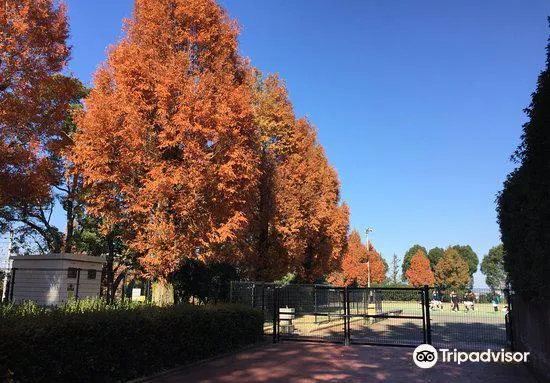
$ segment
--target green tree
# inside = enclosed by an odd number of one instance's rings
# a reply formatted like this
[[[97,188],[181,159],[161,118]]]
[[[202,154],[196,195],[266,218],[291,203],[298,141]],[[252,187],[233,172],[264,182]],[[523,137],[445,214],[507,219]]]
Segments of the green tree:
[[[504,248],[502,244],[491,248],[486,256],[485,255],[481,263],[481,271],[486,275],[486,282],[493,292],[503,289],[505,286],[507,277],[504,268]]]
[[[426,248],[418,244],[415,244],[406,252],[403,258],[402,269],[402,277],[404,282],[406,279],[405,275],[407,270],[410,268],[411,260],[414,255],[421,249],[425,256],[427,252]]]
[[[550,237],[548,229],[550,226],[550,59],[550,37],[547,46],[546,68],[539,75],[537,85],[530,104],[525,110],[528,120],[524,125],[520,144],[511,158],[518,166],[507,178],[497,200],[498,221],[504,248],[504,266],[513,288],[525,297],[547,296],[550,289]]]
[[[444,253],[444,249],[439,247],[434,247],[436,248],[433,248],[429,251],[427,256],[430,262],[430,266],[432,270],[435,270],[435,268],[440,259],[443,257]]]
[[[468,268],[471,279],[476,271],[478,266],[479,260],[477,254],[473,250],[470,245],[456,245],[451,247],[458,251],[459,255],[465,260],[468,265]]]

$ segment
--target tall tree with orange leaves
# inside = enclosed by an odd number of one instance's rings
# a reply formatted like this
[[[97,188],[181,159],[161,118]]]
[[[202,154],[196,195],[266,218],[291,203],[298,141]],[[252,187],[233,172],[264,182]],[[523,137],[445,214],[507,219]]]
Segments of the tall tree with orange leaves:
[[[312,282],[336,269],[341,261],[346,245],[349,217],[348,205],[340,203],[339,181],[335,169],[329,164],[322,147],[317,140],[315,130],[306,119],[299,119],[295,127],[295,148],[288,156],[287,160],[281,164],[277,172],[275,189],[277,206],[276,217],[276,227],[288,256],[291,270],[302,280]]]
[[[73,198],[64,186],[65,166],[64,151],[71,141],[71,133],[65,124],[70,108],[83,94],[83,87],[77,80],[61,75],[70,55],[70,48],[67,44],[68,28],[65,6],[52,0],[5,0],[0,3],[0,232],[10,227],[14,228],[21,242],[33,237],[40,252],[58,252],[62,250],[65,240],[71,241],[72,216],[67,220],[68,228],[66,235],[60,232],[50,220],[57,195],[53,189],[58,187],[65,201]]]
[[[367,266],[365,262],[367,257],[366,248],[361,241],[360,233],[354,229],[349,235],[347,241],[347,248],[341,260],[341,268],[331,273],[327,280],[334,285],[339,286],[348,286],[355,283],[360,284],[364,276],[368,277],[368,273]]]
[[[370,279],[372,284],[381,284],[386,278],[387,269],[387,265],[384,261],[382,257],[372,245],[369,240],[369,247],[366,253],[366,260],[369,261]],[[367,283],[360,283],[363,285],[367,285]]]
[[[348,286],[354,284],[361,286],[368,286],[370,274],[370,284],[378,284],[384,282],[387,270],[381,257],[374,247],[369,242],[369,251],[361,241],[360,233],[354,229],[348,237],[346,250],[341,261],[341,268],[331,273],[328,278],[329,282],[337,286]]]
[[[412,258],[410,268],[406,272],[406,276],[409,284],[415,287],[420,287],[425,285],[434,286],[434,274],[430,266],[430,262],[425,253],[420,249],[419,249]]]
[[[276,174],[280,166],[295,147],[295,117],[285,84],[277,75],[269,75],[264,79],[260,71],[254,69],[252,79],[254,122],[259,134],[261,147],[259,168],[260,174],[257,192],[257,201],[251,226],[252,240],[252,252],[246,263],[245,267],[250,278],[257,280],[276,280],[289,271],[288,253],[283,246],[275,226],[275,217],[277,208],[276,199]]]
[[[243,258],[239,244],[249,226],[259,173],[259,136],[254,124],[247,63],[239,56],[237,42],[238,29],[223,9],[212,0],[136,0],[132,18],[127,22],[126,35],[109,53],[107,60],[96,73],[94,79],[95,87],[85,101],[85,112],[78,119],[75,158],[89,188],[89,212],[102,216],[105,226],[117,224],[126,228],[128,244],[139,253],[141,263],[150,274],[167,276],[183,257],[198,257],[206,260],[217,257]]]

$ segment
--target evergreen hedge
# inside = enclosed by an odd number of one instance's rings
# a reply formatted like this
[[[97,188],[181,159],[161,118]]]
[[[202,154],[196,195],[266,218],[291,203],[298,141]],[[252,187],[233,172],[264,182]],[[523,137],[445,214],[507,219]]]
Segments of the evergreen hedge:
[[[65,382],[99,381],[106,382],[122,381],[147,375],[165,369],[221,354],[261,340],[263,333],[263,314],[259,311],[233,305],[205,306],[180,305],[168,307],[144,306],[140,308],[77,312],[68,312],[64,310],[54,310],[46,312],[31,312],[27,315],[8,315],[10,310],[6,310],[0,319],[0,380],[28,382],[48,381]]]

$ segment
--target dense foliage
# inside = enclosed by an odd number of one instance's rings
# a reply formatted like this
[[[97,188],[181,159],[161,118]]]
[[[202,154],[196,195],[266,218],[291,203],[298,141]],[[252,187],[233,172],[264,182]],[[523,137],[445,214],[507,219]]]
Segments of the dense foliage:
[[[340,202],[340,185],[336,171],[329,163],[312,124],[305,119],[296,119],[284,82],[274,75],[265,77],[238,54],[237,26],[214,0],[184,1],[160,0],[155,2],[136,0],[133,16],[129,21],[125,38],[111,50],[105,64],[95,73],[95,87],[84,101],[85,109],[78,116],[73,157],[85,179],[87,210],[100,219],[103,226],[123,228],[121,235],[147,273],[165,279],[178,268],[181,260],[192,257],[205,262],[219,261],[232,264],[252,279],[275,280],[290,272],[304,281],[313,281],[323,277],[338,266],[345,249],[349,217],[348,207]]]
[[[504,267],[504,249],[502,244],[490,249],[488,253],[483,259],[481,265],[481,270],[486,276],[486,282],[493,292],[504,289],[506,287],[507,277]]]
[[[463,289],[467,287],[470,282],[471,278],[469,274],[469,270],[468,263],[463,259],[455,248],[448,248],[434,270],[435,284],[440,288],[444,288]]]
[[[513,288],[527,297],[538,296],[548,296],[550,289],[550,216],[550,39],[549,39],[545,69],[539,75],[536,88],[529,106],[524,110],[529,120],[524,124],[520,144],[512,158],[519,166],[509,174],[498,197],[498,218],[504,250],[504,264]]]
[[[124,381],[156,372],[160,370],[210,357],[260,340],[263,335],[263,313],[253,310],[231,305],[205,306],[180,305],[169,307],[140,306],[129,309],[118,309],[72,312],[57,310],[46,312],[31,312],[24,315],[10,316],[5,314],[19,309],[0,311],[0,374],[3,380],[43,382]]]
[[[329,275],[328,282],[336,286],[348,286],[352,285],[359,286],[367,286],[369,282],[369,275],[371,285],[380,284],[386,279],[387,266],[380,255],[369,241],[369,249],[367,252],[367,247],[362,243],[360,235],[357,230],[352,230],[348,238],[347,249],[342,259],[341,267]]]
[[[406,272],[409,268],[411,263],[412,257],[420,250],[425,254],[427,254],[427,251],[425,247],[418,244],[414,244],[411,248],[410,247],[404,255],[403,259],[402,268],[402,276],[404,281],[406,278]]]
[[[71,145],[72,132],[70,124],[66,124],[72,104],[77,102],[86,92],[80,81],[62,74],[70,55],[70,48],[66,42],[69,33],[66,7],[54,0],[8,0],[0,2],[0,207],[0,232],[13,228],[17,244],[34,243],[34,247],[42,251],[70,251],[73,237],[73,225],[76,201],[74,191],[79,185],[79,179],[68,171],[67,150]],[[66,229],[64,234],[51,222],[52,210],[58,200],[67,213]]]
[[[444,249],[439,247],[435,247],[435,248],[430,249],[427,255],[428,258],[430,262],[430,267],[434,270],[437,264],[443,256],[444,254]]]
[[[430,267],[430,263],[425,253],[424,254],[420,248],[411,260],[411,266],[406,272],[406,276],[409,284],[416,287],[420,287],[426,285],[433,286],[434,282],[434,274]]]
[[[229,302],[230,294],[230,282],[239,279],[237,271],[231,264],[218,262],[205,263],[199,260],[190,258],[181,261],[177,270],[169,276],[169,281],[172,283],[174,291],[174,301],[181,303],[188,303],[191,296],[203,303],[208,303]]]

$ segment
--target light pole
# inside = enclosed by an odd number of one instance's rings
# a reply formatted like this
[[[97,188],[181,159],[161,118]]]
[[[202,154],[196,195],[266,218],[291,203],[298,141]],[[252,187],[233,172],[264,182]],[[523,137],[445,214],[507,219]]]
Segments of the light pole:
[[[369,228],[366,229],[366,240],[367,254],[368,258],[367,259],[368,279],[368,288],[372,287],[371,286],[371,282],[370,263],[370,258],[368,255],[369,250],[369,238],[368,240],[369,233],[373,231],[374,229],[369,227]]]

